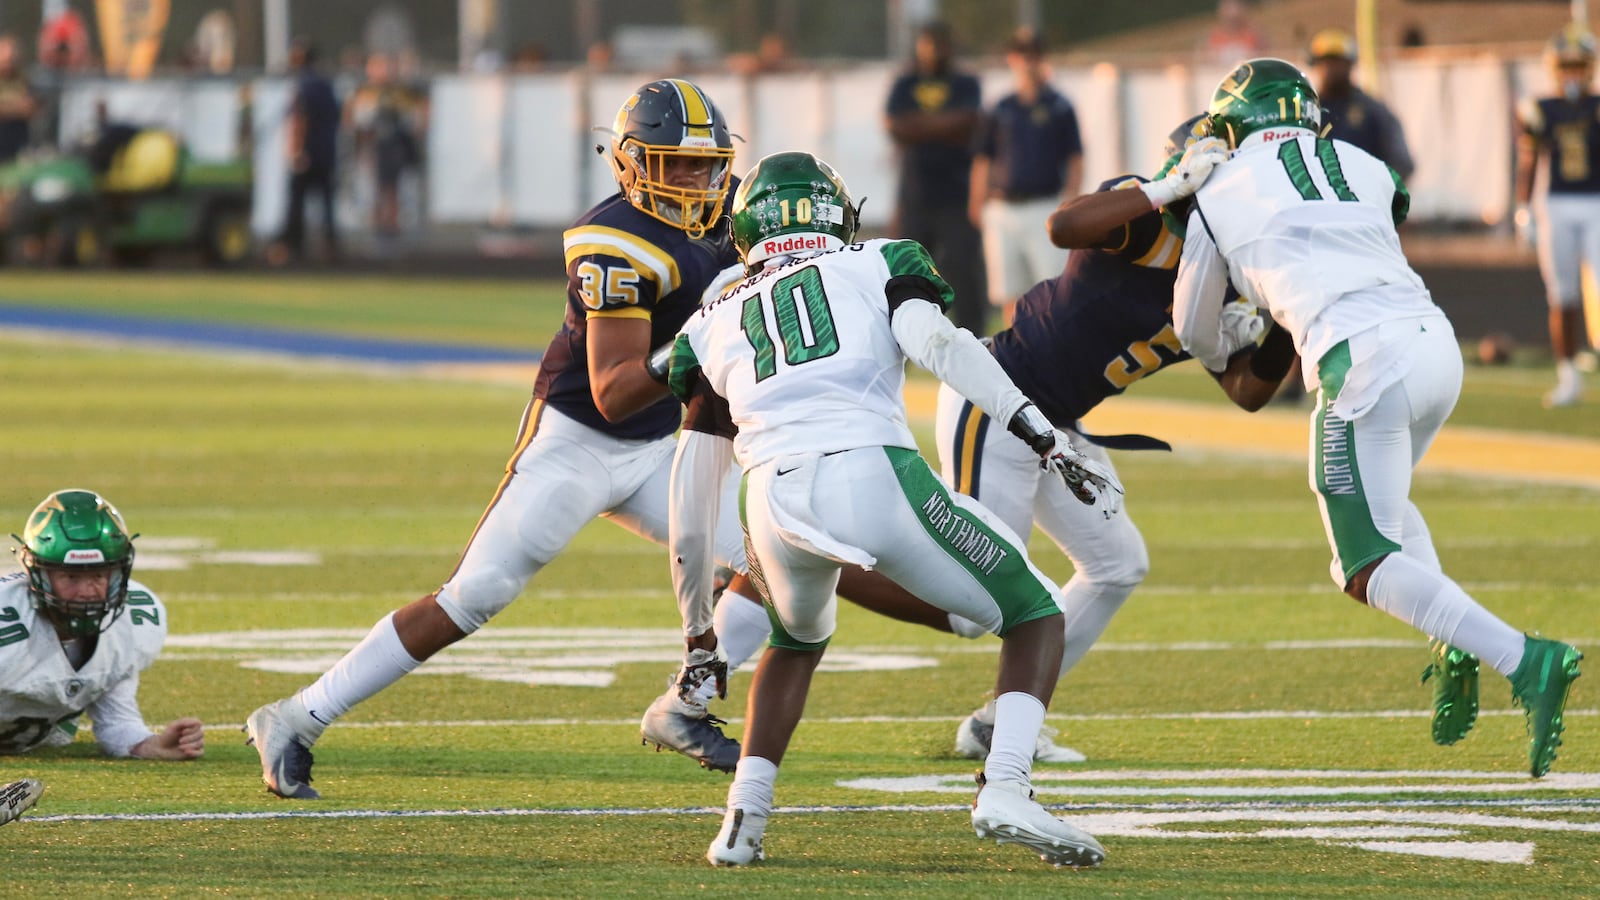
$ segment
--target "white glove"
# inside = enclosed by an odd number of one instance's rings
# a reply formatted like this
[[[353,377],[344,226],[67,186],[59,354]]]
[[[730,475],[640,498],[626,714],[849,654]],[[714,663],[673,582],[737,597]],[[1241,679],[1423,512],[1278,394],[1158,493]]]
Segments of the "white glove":
[[[1153,209],[1157,209],[1193,195],[1210,175],[1215,166],[1228,160],[1229,150],[1226,143],[1216,137],[1206,137],[1198,140],[1187,148],[1179,162],[1160,181],[1144,183],[1139,186],[1150,201]]]
[[[1515,234],[1518,240],[1530,247],[1536,246],[1537,236],[1535,221],[1528,206],[1519,204],[1515,211],[1513,220]]]
[[[1242,299],[1224,305],[1220,319],[1221,344],[1228,357],[1243,349],[1256,343],[1265,331],[1266,323],[1254,305]]]
[[[1083,504],[1098,507],[1107,518],[1119,511],[1124,490],[1113,470],[1079,452],[1062,433],[1056,431],[1054,449],[1041,457],[1041,467],[1060,476],[1071,493]]]

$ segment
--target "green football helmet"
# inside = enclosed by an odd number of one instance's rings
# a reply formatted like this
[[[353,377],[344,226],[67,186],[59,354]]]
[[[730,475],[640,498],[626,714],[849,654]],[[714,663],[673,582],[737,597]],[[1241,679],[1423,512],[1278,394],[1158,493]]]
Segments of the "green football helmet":
[[[807,152],[781,152],[764,157],[744,176],[731,206],[732,241],[747,268],[756,268],[766,259],[785,254],[842,247],[853,242],[859,226],[859,205],[854,202],[845,183],[829,164]]]
[[[30,515],[22,536],[12,535],[22,544],[15,551],[29,579],[29,593],[37,609],[69,636],[94,636],[108,629],[125,607],[134,556],[133,540],[117,510],[93,491],[68,489],[50,494]],[[51,577],[56,571],[105,576],[105,590],[99,597],[63,596]]]
[[[1320,133],[1322,125],[1322,109],[1316,92],[1306,75],[1290,62],[1274,58],[1257,58],[1242,63],[1217,86],[1209,106],[1210,132],[1235,148],[1249,135],[1271,128],[1304,128]]]

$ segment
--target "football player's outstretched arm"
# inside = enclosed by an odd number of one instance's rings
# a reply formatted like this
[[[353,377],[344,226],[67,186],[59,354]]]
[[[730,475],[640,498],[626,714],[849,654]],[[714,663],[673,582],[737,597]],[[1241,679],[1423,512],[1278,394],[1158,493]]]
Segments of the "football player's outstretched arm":
[[[713,583],[715,535],[718,523],[721,489],[733,460],[733,442],[717,435],[686,429],[680,434],[672,465],[669,493],[669,557],[673,583],[678,602],[688,649],[715,649],[717,640],[713,627]]]
[[[1054,430],[1044,416],[1015,385],[996,360],[970,332],[955,327],[932,301],[904,294],[903,290],[891,302],[891,327],[896,341],[907,358],[931,372],[997,421],[1007,423],[1009,429],[1041,456],[1041,466],[1059,474],[1082,503],[1103,505],[1108,514],[1117,508],[1123,489],[1113,473],[1079,453],[1061,433]]]
[[[145,724],[137,702],[138,677],[137,673],[118,683],[88,708],[87,712],[94,726],[95,737],[102,750],[109,756],[173,760],[184,760],[199,757],[204,751],[203,726],[199,719],[181,718],[173,722],[161,733],[153,733]]]
[[[1080,196],[1062,205],[1048,218],[1048,227],[1052,242],[1058,246],[1071,249],[1115,246],[1123,237],[1116,230],[1144,214],[1189,198],[1197,191],[1217,165],[1228,160],[1227,145],[1215,138],[1204,138],[1191,145],[1162,178],[1154,181],[1140,181],[1131,177],[1113,189]]]
[[[669,391],[646,372],[645,361],[650,351],[651,321],[647,318],[596,316],[588,320],[586,342],[591,391],[598,409],[609,422],[619,422],[667,396]]]

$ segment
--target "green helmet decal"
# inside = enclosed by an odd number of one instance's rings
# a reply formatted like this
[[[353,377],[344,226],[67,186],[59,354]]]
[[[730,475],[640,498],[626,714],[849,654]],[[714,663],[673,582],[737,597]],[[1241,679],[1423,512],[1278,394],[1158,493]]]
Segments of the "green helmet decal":
[[[1322,113],[1319,99],[1308,78],[1293,64],[1281,59],[1261,58],[1243,62],[1217,86],[1209,107],[1210,132],[1236,149],[1248,135],[1273,127],[1310,129],[1314,132],[1321,131]]]
[[[751,268],[770,258],[784,254],[841,247],[853,243],[858,227],[858,207],[844,182],[830,165],[808,152],[783,152],[764,157],[746,174],[735,195],[731,211],[732,238],[741,258]]]
[[[93,491],[65,490],[53,493],[35,508],[28,520],[16,552],[29,578],[30,595],[36,607],[61,629],[73,636],[96,635],[109,627],[125,606],[134,555],[133,540],[117,510]],[[52,578],[54,572],[72,572],[105,576],[105,591],[97,596],[87,596],[80,591],[66,597]]]

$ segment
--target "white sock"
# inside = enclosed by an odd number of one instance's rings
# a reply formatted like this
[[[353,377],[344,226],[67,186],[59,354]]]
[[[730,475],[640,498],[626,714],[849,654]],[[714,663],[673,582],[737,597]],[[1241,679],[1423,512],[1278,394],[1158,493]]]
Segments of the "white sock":
[[[359,703],[392,684],[419,666],[420,662],[407,654],[393,623],[394,613],[390,614],[376,624],[366,637],[315,682],[298,693],[297,697],[313,719],[324,728]],[[305,735],[314,739],[320,735]]]
[[[734,782],[730,785],[727,802],[727,809],[742,808],[763,816],[770,815],[773,803],[775,782],[779,766],[764,757],[747,756],[740,759],[736,766]]]
[[[985,762],[984,771],[986,780],[990,782],[1007,781],[1029,783],[1035,744],[1046,713],[1045,705],[1037,698],[1024,692],[1013,691],[1001,695],[994,700],[995,720],[990,752]]]
[[[721,649],[727,659],[730,673],[756,653],[765,645],[771,632],[771,625],[766,609],[761,603],[728,590],[716,604],[713,621]]]
[[[1060,677],[1065,677],[1069,670],[1084,656],[1103,633],[1112,618],[1138,585],[1104,584],[1090,581],[1076,573],[1063,587],[1064,603],[1063,612],[1065,640]]]
[[[1520,664],[1524,646],[1524,636],[1489,612],[1450,579],[1403,553],[1392,553],[1375,569],[1368,583],[1369,605],[1407,623],[1430,636],[1473,654],[1508,678]]]
[[[1581,377],[1574,358],[1562,358],[1557,360],[1556,365],[1558,381],[1563,386],[1579,382]]]

